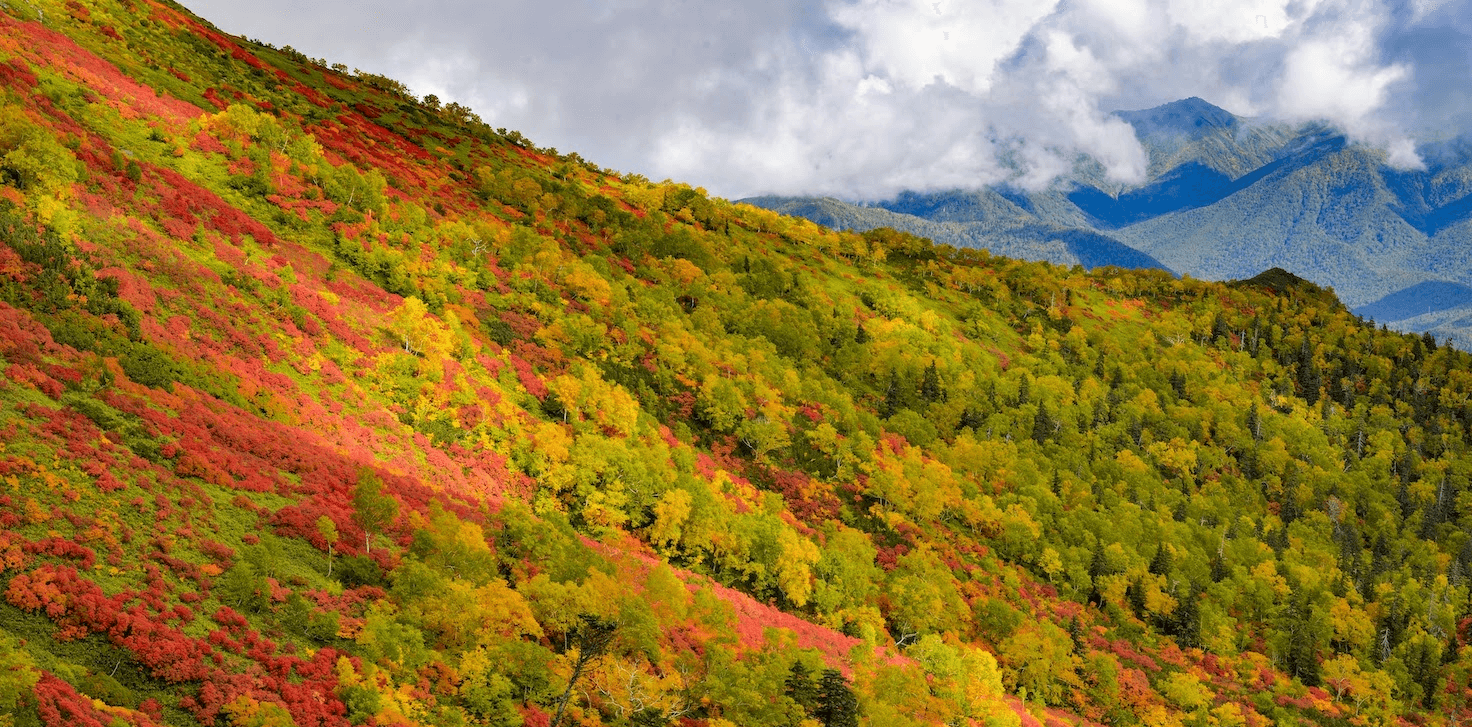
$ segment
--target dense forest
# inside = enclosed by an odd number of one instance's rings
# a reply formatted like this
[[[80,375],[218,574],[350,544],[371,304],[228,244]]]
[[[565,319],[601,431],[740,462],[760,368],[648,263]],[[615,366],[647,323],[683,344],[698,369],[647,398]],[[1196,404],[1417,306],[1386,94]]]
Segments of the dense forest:
[[[955,725],[1459,725],[1472,717],[1472,356],[1365,324],[1327,291],[1280,271],[1225,285],[1142,271],[1024,263],[883,229],[851,234],[592,165],[381,77],[230,35],[164,0],[33,0],[0,7],[0,724],[6,727],[444,725],[763,727]]]

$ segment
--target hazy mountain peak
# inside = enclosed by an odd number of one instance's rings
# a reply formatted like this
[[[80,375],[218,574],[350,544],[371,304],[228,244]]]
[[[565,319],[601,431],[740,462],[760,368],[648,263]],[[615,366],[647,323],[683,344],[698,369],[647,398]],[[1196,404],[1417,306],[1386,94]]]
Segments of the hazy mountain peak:
[[[1132,125],[1140,136],[1171,134],[1199,137],[1214,130],[1235,128],[1240,122],[1240,118],[1196,96],[1147,109],[1131,111],[1118,111],[1114,114]]]

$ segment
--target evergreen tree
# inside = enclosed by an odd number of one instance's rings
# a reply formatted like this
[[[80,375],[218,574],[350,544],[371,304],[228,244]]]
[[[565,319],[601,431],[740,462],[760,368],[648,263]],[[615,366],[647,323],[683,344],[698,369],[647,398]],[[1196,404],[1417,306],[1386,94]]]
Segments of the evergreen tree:
[[[1210,561],[1211,577],[1213,583],[1219,583],[1225,579],[1230,573],[1228,570],[1225,560],[1222,554],[1219,552],[1214,554]]]
[[[1284,474],[1282,483],[1283,491],[1279,511],[1279,516],[1285,526],[1295,521],[1301,513],[1298,502],[1297,492],[1299,481],[1299,476],[1297,467],[1290,463]]]
[[[1305,618],[1292,632],[1286,660],[1285,670],[1297,678],[1306,686],[1318,686],[1320,681],[1319,661],[1317,655],[1317,645]]]
[[[1137,616],[1144,619],[1147,612],[1144,589],[1138,580],[1131,580],[1126,589],[1126,599],[1129,603]]]
[[[786,695],[801,707],[807,715],[812,715],[819,705],[819,686],[812,678],[812,673],[800,659],[793,663],[789,674],[784,683]]]
[[[1085,629],[1076,614],[1069,620],[1068,630],[1074,653],[1081,655],[1085,653],[1085,648],[1087,645]]]
[[[881,416],[887,419],[895,414],[903,407],[899,381],[897,372],[891,371],[887,388],[881,410]]]
[[[1197,647],[1200,643],[1200,616],[1198,606],[1203,594],[1199,588],[1192,586],[1185,599],[1181,599],[1166,626],[1166,631],[1176,638],[1179,645],[1188,648]]]
[[[837,670],[827,668],[822,676],[818,692],[818,705],[813,715],[825,727],[857,727],[859,723],[859,712],[857,700],[843,675]]]
[[[1214,342],[1230,338],[1230,330],[1227,324],[1223,313],[1218,312],[1215,317],[1213,323],[1211,337]]]
[[[1155,555],[1149,565],[1148,569],[1151,574],[1164,576],[1169,574],[1173,567],[1173,555],[1167,544],[1163,543],[1159,545]]]
[[[927,402],[932,403],[945,399],[945,393],[942,387],[936,364],[933,360],[925,370],[920,390],[921,397]]]
[[[957,431],[970,427],[974,432],[979,429],[984,420],[980,412],[971,406],[967,406],[963,411],[961,416],[957,424]]]
[[[1044,403],[1040,403],[1034,419],[1032,434],[1034,441],[1040,444],[1045,443],[1051,436],[1054,429],[1054,424],[1050,416]]]
[[[1317,403],[1320,397],[1320,391],[1322,384],[1322,375],[1314,363],[1312,350],[1306,337],[1300,347],[1298,358],[1297,378],[1296,382],[1299,393],[1310,405]]]
[[[221,602],[246,612],[261,612],[270,607],[270,591],[268,582],[261,577],[249,561],[241,560],[223,574],[215,587]]]

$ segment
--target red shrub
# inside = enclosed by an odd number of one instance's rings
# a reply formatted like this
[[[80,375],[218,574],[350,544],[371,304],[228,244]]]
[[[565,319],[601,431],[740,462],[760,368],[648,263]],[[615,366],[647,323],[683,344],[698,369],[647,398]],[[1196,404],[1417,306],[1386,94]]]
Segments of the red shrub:
[[[84,569],[91,569],[96,561],[95,552],[91,549],[58,537],[49,537],[42,540],[24,544],[24,552],[44,556],[51,556],[79,561]]]
[[[105,727],[111,723],[111,719],[94,708],[90,699],[77,693],[70,685],[48,673],[43,673],[39,681],[34,685],[33,690],[42,724],[48,727]]]

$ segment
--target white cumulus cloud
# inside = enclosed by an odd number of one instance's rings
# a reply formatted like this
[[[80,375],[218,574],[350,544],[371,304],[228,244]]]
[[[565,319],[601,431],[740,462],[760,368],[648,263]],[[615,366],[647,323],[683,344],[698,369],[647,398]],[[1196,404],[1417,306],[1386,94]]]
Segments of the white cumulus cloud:
[[[930,190],[1003,182],[1037,188],[1070,171],[1081,154],[1094,157],[1117,184],[1139,182],[1147,165],[1131,129],[1109,113],[1197,95],[1236,113],[1293,121],[1322,120],[1338,125],[1355,139],[1383,147],[1394,164],[1416,166],[1416,138],[1457,134],[1472,122],[1467,100],[1472,83],[1472,0],[754,0],[737,4],[710,0],[545,0],[538,2],[447,0],[395,3],[384,0],[255,0],[192,0],[189,6],[229,30],[405,80],[415,90],[468,104],[494,125],[518,129],[534,140],[622,170],[686,180],[728,197],[773,193],[879,198],[907,189]]]

